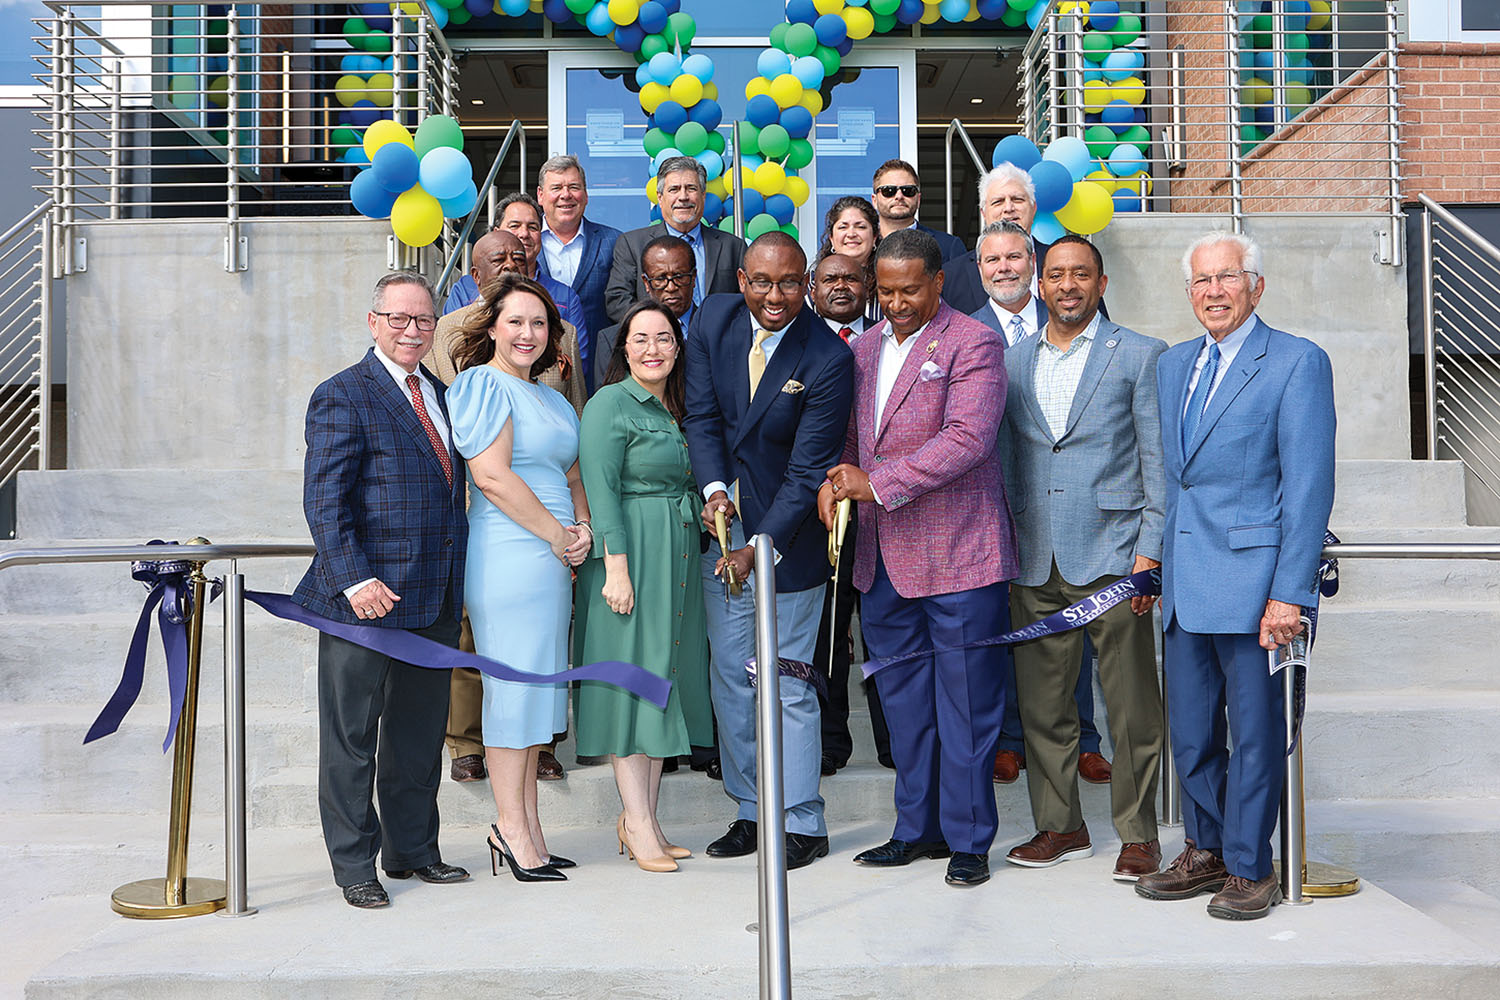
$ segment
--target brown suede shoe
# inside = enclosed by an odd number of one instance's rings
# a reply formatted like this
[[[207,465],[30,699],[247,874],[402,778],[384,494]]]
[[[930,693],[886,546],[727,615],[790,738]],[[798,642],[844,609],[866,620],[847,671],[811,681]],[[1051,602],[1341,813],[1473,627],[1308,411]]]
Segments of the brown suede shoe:
[[[1024,756],[1013,751],[1007,750],[1001,750],[996,753],[993,771],[993,783],[1007,784],[1015,782],[1019,776],[1019,772],[1026,767]]]
[[[542,780],[559,780],[565,778],[565,773],[560,763],[551,751],[544,749],[539,752],[537,771],[537,779]]]
[[[1187,899],[1205,892],[1217,892],[1223,888],[1228,878],[1228,873],[1221,858],[1213,852],[1199,849],[1190,838],[1182,852],[1163,872],[1139,876],[1135,886],[1137,894],[1148,899],[1165,900]]]
[[[452,780],[459,782],[471,782],[483,780],[487,777],[486,769],[483,756],[477,755],[464,755],[453,759],[450,766],[450,773]]]
[[[1110,784],[1112,777],[1112,768],[1109,760],[1099,753],[1084,752],[1079,754],[1077,773],[1083,781],[1094,784]]]
[[[1069,833],[1057,833],[1049,831],[1040,831],[1031,840],[1012,849],[1005,857],[1008,862],[1019,866],[1033,868],[1048,868],[1067,860],[1091,857],[1093,852],[1086,825],[1082,823],[1077,830]]]
[[[1251,920],[1265,917],[1273,906],[1282,901],[1283,897],[1278,878],[1274,872],[1257,881],[1230,875],[1221,891],[1212,898],[1207,908],[1208,915],[1229,920]]]
[[[1121,881],[1136,881],[1142,876],[1156,874],[1160,868],[1162,859],[1159,841],[1154,839],[1150,842],[1138,843],[1123,843],[1113,874],[1113,879]]]

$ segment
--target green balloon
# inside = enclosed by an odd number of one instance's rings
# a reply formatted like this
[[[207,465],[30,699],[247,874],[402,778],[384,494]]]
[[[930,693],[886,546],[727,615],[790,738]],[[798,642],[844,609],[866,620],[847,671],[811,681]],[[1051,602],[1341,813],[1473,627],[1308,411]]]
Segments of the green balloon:
[[[767,213],[757,214],[753,219],[747,221],[745,234],[747,239],[753,240],[769,232],[779,230],[779,226],[774,217]]]
[[[1118,143],[1137,145],[1143,153],[1147,152],[1151,141],[1149,130],[1145,126],[1135,125],[1118,137]]]
[[[816,34],[813,26],[805,23],[798,23],[789,26],[786,36],[787,50],[790,54],[799,57],[811,55],[816,49],[818,45]]]
[[[888,15],[893,17],[900,4],[900,0],[870,0],[869,5],[870,11],[878,17]],[[1029,8],[1030,3],[1026,4]]]
[[[779,227],[780,231],[790,236],[794,239],[800,239],[799,231],[794,223],[789,223]]]
[[[789,170],[798,170],[810,164],[813,159],[813,147],[810,141],[806,139],[792,139],[784,166]]]
[[[467,9],[461,5],[451,9],[450,8],[449,21],[450,25],[460,26],[470,21],[472,16]]]
[[[707,131],[701,123],[689,121],[681,126],[674,135],[673,143],[684,155],[695,156],[706,149],[708,136]]]
[[[1122,13],[1115,26],[1109,33],[1115,47],[1121,47],[1130,45],[1140,36],[1142,29],[1142,24],[1139,17],[1132,13]]]
[[[786,35],[791,26],[789,22],[783,22],[777,24],[770,30],[769,39],[771,46],[784,51],[786,50]]]
[[[837,73],[841,65],[841,57],[836,49],[820,44],[814,51],[813,55],[823,64],[825,78]]]
[[[369,33],[371,29],[363,18],[354,17],[345,20],[343,24],[343,32],[345,39],[353,48],[363,48],[363,36]]]
[[[1014,28],[1024,25],[1026,20],[1026,11],[1008,5],[1005,11],[1001,16],[1000,20],[1003,25]]]
[[[791,139],[785,128],[777,123],[773,123],[760,130],[758,140],[761,154],[769,158],[780,158],[786,155],[790,147]]]
[[[1305,33],[1288,34],[1285,39],[1285,47],[1288,52],[1295,53],[1305,52],[1310,46],[1310,40]]]
[[[696,34],[696,23],[692,15],[679,11],[670,15],[663,33],[670,41],[674,42],[683,49],[687,49],[691,44]]]
[[[654,158],[664,150],[672,146],[673,138],[660,128],[651,128],[645,135],[643,139],[644,150],[648,156]]]
[[[734,218],[731,213],[719,222],[717,228],[721,231],[732,233],[734,232]]]
[[[1101,160],[1107,160],[1110,154],[1121,140],[1117,138],[1112,128],[1102,124],[1098,124],[1088,127],[1085,131],[1083,137],[1091,155],[1095,158]]]
[[[331,144],[338,149],[341,155],[343,149],[356,146],[361,144],[362,138],[359,132],[351,128],[342,127],[334,130],[331,136]]]
[[[707,148],[721,155],[725,153],[727,145],[724,135],[717,131],[709,133],[707,143]]]
[[[1102,62],[1109,52],[1113,50],[1114,44],[1110,34],[1102,31],[1086,31],[1082,37],[1082,48],[1085,59],[1095,63]]]
[[[565,0],[566,7],[573,13],[577,15],[586,14],[594,7],[594,0]]]
[[[640,54],[644,60],[648,60],[657,54],[669,51],[671,47],[669,41],[664,37],[665,32],[660,34],[646,35],[641,44]]]
[[[447,147],[462,150],[464,141],[461,127],[454,119],[445,115],[431,115],[424,119],[418,128],[414,137],[414,147],[419,159],[434,148]]]
[[[897,19],[893,13],[877,13],[873,14],[875,25],[874,32],[881,34],[885,34],[891,31],[897,23]]]
[[[1008,6],[1012,9],[1020,10],[1023,14],[1033,6],[1036,0],[1008,0]]]
[[[392,37],[388,34],[372,30],[363,37],[363,46],[366,51],[376,54],[389,53],[392,49]]]
[[[743,154],[750,154],[758,152],[760,130],[746,119],[737,123],[738,129],[738,144]]]

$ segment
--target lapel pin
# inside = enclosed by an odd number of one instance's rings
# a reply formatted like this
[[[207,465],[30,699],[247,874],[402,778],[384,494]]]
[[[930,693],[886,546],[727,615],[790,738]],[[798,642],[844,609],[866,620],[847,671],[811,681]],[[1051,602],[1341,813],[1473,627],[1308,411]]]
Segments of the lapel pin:
[[[930,355],[934,354],[939,343],[935,340],[927,344],[926,352]]]

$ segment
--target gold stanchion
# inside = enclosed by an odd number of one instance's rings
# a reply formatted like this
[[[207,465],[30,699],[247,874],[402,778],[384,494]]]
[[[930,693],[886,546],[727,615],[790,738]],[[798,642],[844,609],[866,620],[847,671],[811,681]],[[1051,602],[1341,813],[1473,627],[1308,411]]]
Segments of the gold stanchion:
[[[840,558],[851,517],[852,501],[846,497],[837,501],[834,527],[829,531],[828,554],[832,569],[831,581],[834,587],[830,597],[829,624],[829,650],[828,675],[831,680],[834,671],[835,633]]]
[[[206,590],[203,562],[192,562],[189,580],[192,586],[192,609],[188,629],[188,660],[183,703],[174,742],[174,755],[166,878],[146,879],[119,886],[112,894],[111,905],[114,911],[128,917],[146,919],[166,919],[211,913],[225,907],[227,895],[225,882],[219,879],[190,878],[186,875],[195,746],[195,736]],[[207,545],[208,540],[200,537],[189,540],[188,545]]]
[[[725,599],[727,604],[729,595],[739,596],[742,591],[742,583],[738,579],[732,563],[726,563],[724,571]],[[716,510],[715,514],[717,539],[720,545],[722,555],[727,555],[729,548],[729,533],[726,519],[722,510]]]

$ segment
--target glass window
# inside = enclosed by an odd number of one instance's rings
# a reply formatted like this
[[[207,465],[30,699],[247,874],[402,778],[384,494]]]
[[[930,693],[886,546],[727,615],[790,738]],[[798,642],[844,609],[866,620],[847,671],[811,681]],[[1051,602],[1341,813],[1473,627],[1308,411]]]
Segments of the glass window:
[[[786,20],[785,0],[734,0],[734,2],[714,2],[693,4],[690,11],[696,20],[698,36],[765,37],[772,25]]]
[[[817,189],[816,234],[809,234],[820,238],[824,217],[834,201],[845,195],[871,196],[871,182],[875,168],[887,160],[900,157],[899,71],[893,67],[850,69],[834,92],[832,104],[816,119],[815,142]]]

